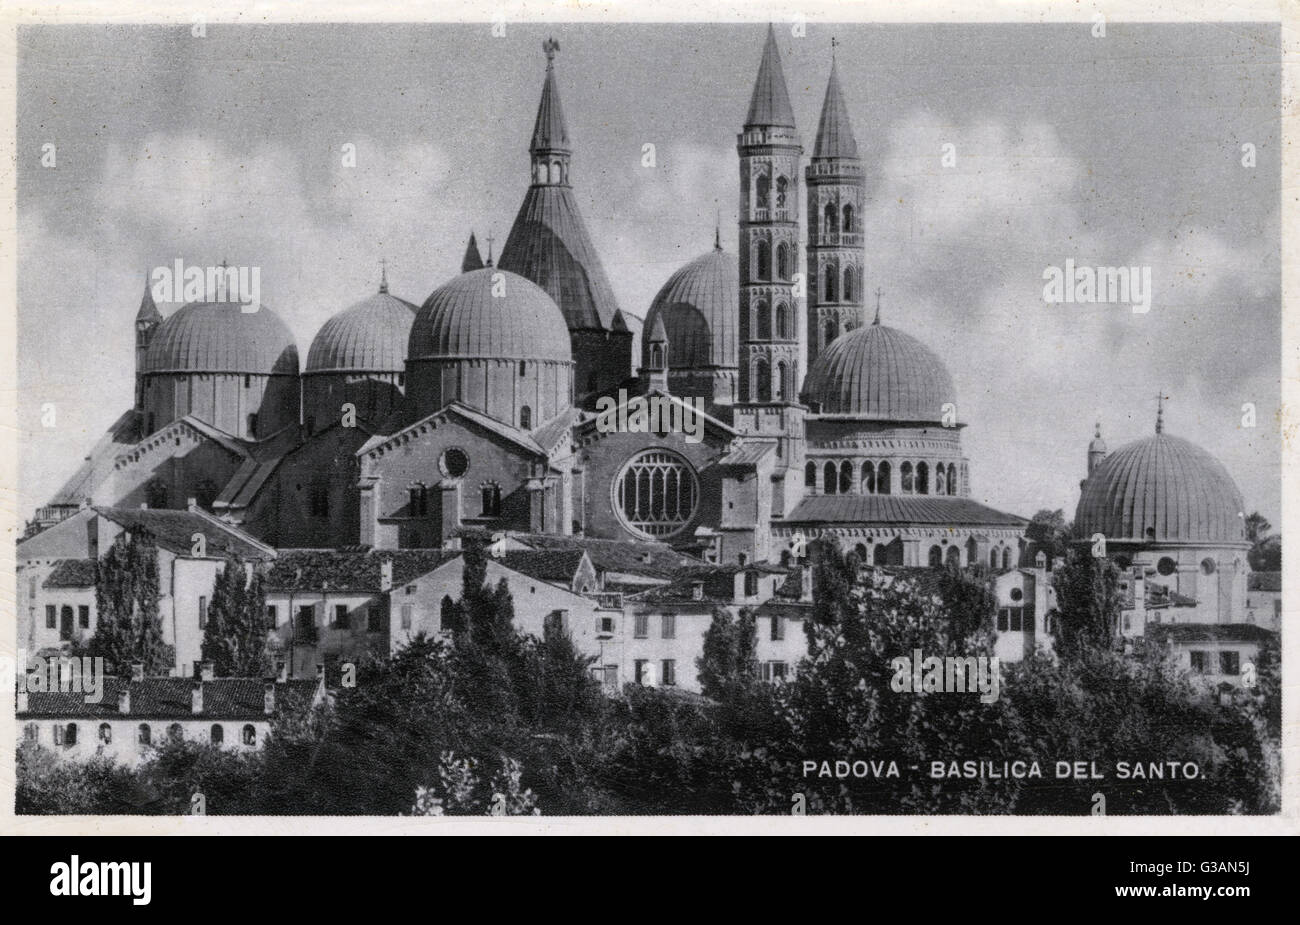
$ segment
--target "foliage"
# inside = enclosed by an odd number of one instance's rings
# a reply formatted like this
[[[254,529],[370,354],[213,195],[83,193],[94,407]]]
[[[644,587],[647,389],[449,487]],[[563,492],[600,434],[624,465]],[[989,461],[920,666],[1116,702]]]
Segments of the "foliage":
[[[1110,560],[1092,556],[1086,547],[1077,547],[1069,551],[1062,566],[1053,573],[1053,583],[1057,597],[1058,617],[1055,623],[1056,647],[1064,655],[1077,658],[1089,650],[1110,648],[1115,642],[1121,611],[1118,570]]]
[[[271,666],[267,649],[266,604],[261,575],[255,572],[248,581],[243,563],[231,555],[216,576],[201,648],[203,659],[213,661],[215,674],[220,677],[262,677],[269,673]]]
[[[95,588],[98,624],[86,647],[86,655],[104,658],[105,672],[111,675],[130,676],[132,662],[143,662],[145,675],[166,675],[174,665],[173,648],[165,643],[158,608],[159,592],[158,553],[152,536],[143,530],[121,533],[97,563]]]

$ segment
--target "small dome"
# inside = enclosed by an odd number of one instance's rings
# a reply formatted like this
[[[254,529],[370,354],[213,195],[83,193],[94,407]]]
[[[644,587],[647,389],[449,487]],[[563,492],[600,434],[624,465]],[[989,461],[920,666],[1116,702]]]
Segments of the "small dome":
[[[1075,530],[1081,538],[1101,533],[1110,541],[1245,544],[1244,505],[1239,490],[1224,466],[1206,451],[1184,439],[1161,433],[1123,446],[1102,461],[1085,482],[1075,517]]]
[[[669,344],[668,361],[671,368],[737,367],[739,302],[738,287],[739,271],[736,257],[716,248],[681,267],[671,276],[656,296],[645,319],[646,329],[651,331],[661,319]],[[642,366],[648,366],[648,344],[643,346]],[[787,323],[794,325],[792,315]]]
[[[410,331],[407,355],[410,360],[429,358],[478,358],[539,360],[572,362],[568,328],[560,309],[545,291],[524,277],[499,268],[487,267],[460,275],[433,292],[418,311]],[[493,296],[493,279],[499,275],[504,292]]]
[[[415,306],[386,292],[380,292],[332,316],[322,327],[311,344],[306,365],[305,372],[368,372],[399,373],[404,371],[409,336],[416,310]]]
[[[298,375],[298,355],[289,330],[274,312],[264,306],[253,312],[244,312],[238,303],[227,302],[186,304],[158,326],[146,352],[143,373],[226,373],[267,375],[271,374]]]
[[[950,375],[936,354],[914,337],[890,327],[874,324],[853,330],[838,337],[819,355],[809,371],[805,385],[805,400],[817,404],[821,413],[850,415],[861,419],[906,422],[942,422],[944,404],[957,401]]]

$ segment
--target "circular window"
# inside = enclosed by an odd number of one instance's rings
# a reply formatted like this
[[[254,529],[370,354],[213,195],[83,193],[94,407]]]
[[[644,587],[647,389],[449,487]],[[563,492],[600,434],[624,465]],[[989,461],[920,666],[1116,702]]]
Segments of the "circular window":
[[[1203,574],[1208,575],[1214,574],[1216,570],[1216,564],[1212,558],[1206,558],[1200,563],[1200,567]]]
[[[1176,570],[1177,567],[1175,561],[1169,557],[1163,557],[1158,561],[1157,568],[1160,575],[1167,576],[1172,575]]]
[[[663,450],[650,450],[637,454],[628,461],[612,485],[613,505],[623,523],[629,530],[649,538],[663,538],[678,533],[691,519],[697,510],[699,494],[696,475],[690,464],[676,454]]]
[[[1012,588],[1010,591],[1010,597],[1012,601],[1020,602],[1023,598],[1023,591],[1019,588]]]
[[[462,477],[467,471],[469,467],[469,459],[465,452],[458,448],[449,448],[442,453],[439,462],[439,466],[444,475],[455,478]]]

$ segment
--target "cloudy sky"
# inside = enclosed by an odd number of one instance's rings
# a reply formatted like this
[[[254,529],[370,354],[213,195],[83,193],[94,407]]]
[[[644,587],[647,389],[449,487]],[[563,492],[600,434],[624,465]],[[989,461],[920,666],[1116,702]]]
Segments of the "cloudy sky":
[[[575,152],[572,176],[580,204],[623,308],[641,316],[670,272],[710,246],[719,210],[724,247],[735,252],[737,140],[764,38],[763,26],[510,24],[501,38],[486,26],[211,26],[200,39],[186,27],[38,27],[19,32],[19,418],[23,429],[20,510],[25,516],[52,493],[132,396],[134,318],[147,268],[174,262],[260,266],[263,301],[290,324],[302,356],[328,316],[375,291],[380,257],[387,257],[392,291],[417,303],[457,271],[469,231],[504,239],[528,183],[527,147],[544,69],[541,41],[551,33],[561,42],[557,74]],[[1113,448],[1152,432],[1157,392],[1167,395],[1166,430],[1200,443],[1226,464],[1252,508],[1280,522],[1279,34],[1275,26],[1230,24],[1125,26],[1113,23],[1096,39],[1087,25],[808,26],[804,37],[778,33],[798,126],[811,151],[835,35],[841,78],[868,175],[866,289],[883,288],[883,319],[930,344],[953,372],[976,498],[1016,514],[1063,506],[1071,517],[1095,420]],[[1042,272],[1069,259],[1080,265],[1151,266],[1155,294],[1147,315],[1120,305],[1045,305]],[[41,427],[41,404],[56,404],[56,427]],[[1242,428],[1242,404],[1255,403],[1258,426]],[[656,145],[656,167],[642,167],[643,144]],[[44,144],[55,144],[56,167],[41,167]],[[343,145],[356,145],[356,167],[343,166]],[[1255,166],[1242,166],[1244,144],[1254,145]]]

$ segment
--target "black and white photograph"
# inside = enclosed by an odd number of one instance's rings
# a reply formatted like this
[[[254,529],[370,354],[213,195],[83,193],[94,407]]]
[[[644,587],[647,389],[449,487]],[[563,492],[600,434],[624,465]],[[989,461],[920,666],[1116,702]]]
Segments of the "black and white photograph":
[[[1295,352],[1284,339],[1284,195],[1284,49],[1294,38],[1279,21],[1128,20],[1070,6],[1070,21],[876,21],[862,10],[696,10],[697,21],[620,20],[593,10],[585,21],[500,13],[410,22],[396,6],[374,21],[128,16],[17,23],[13,85],[13,371],[12,596],[5,601],[5,684],[14,686],[12,819],[90,816],[103,834],[144,816],[179,826],[333,816],[335,832],[377,817],[475,817],[484,831],[517,818],[845,818],[957,824],[961,818],[1254,817],[1284,821],[1283,622],[1284,459],[1296,437]]]

